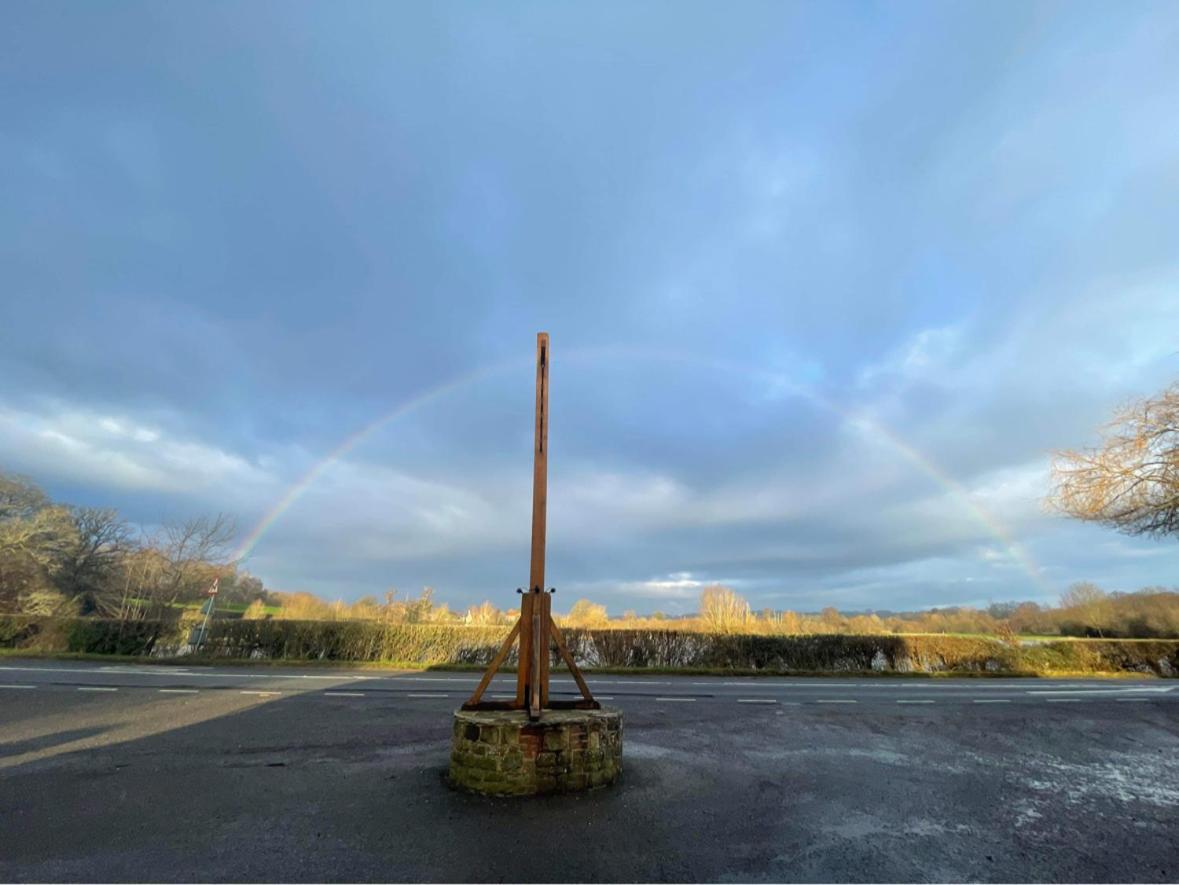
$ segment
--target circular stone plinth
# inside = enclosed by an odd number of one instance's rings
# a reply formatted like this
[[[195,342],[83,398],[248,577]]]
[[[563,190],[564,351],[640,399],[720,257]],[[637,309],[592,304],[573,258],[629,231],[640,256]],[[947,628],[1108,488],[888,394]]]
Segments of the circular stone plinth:
[[[531,722],[524,711],[455,711],[450,770],[450,783],[465,789],[489,795],[526,795],[578,791],[607,786],[616,780],[622,769],[622,718],[620,709],[604,708],[597,710],[545,710],[539,721]]]

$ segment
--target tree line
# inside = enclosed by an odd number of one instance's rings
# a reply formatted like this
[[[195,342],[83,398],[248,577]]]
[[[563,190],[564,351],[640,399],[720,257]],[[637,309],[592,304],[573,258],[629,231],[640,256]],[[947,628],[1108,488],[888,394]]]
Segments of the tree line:
[[[54,502],[28,478],[0,471],[0,611],[52,616],[96,616],[133,619],[165,616],[171,608],[203,598],[215,579],[219,579],[219,602],[244,605],[268,597],[261,581],[229,562],[229,550],[236,530],[231,518],[223,514],[196,517],[164,525],[154,532],[135,528],[113,508],[86,507]]]
[[[986,607],[955,606],[900,613],[843,613],[831,606],[815,613],[768,609],[754,610],[745,598],[730,588],[719,585],[703,588],[694,613],[671,615],[658,611],[642,616],[632,609],[612,616],[604,604],[578,598],[566,614],[553,613],[559,624],[569,628],[671,630],[713,633],[777,635],[876,635],[951,634],[985,635],[1013,639],[1020,636],[1119,638],[1179,637],[1179,592],[1152,586],[1136,592],[1109,592],[1084,581],[1067,589],[1055,605],[1031,601],[994,603]],[[371,595],[353,603],[329,602],[309,593],[269,593],[270,605],[258,600],[244,613],[245,618],[376,621],[391,624],[439,624],[481,626],[511,625],[519,610],[497,608],[490,600],[462,611],[434,601],[433,589],[427,587],[417,596],[400,597],[396,590],[386,592],[384,602]]]

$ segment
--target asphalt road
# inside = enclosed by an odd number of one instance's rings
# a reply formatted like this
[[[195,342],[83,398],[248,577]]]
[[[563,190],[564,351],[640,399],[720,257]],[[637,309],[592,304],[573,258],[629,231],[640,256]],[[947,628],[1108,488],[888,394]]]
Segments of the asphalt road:
[[[625,713],[624,774],[618,786],[589,795],[496,801],[452,791],[444,783],[452,710],[471,692],[478,674],[113,665],[4,659],[0,661],[0,881],[388,880],[445,881],[1164,881],[1179,880],[1179,683],[1160,680],[815,679],[604,676],[589,679],[596,695]],[[511,679],[498,680],[488,694],[507,693]],[[554,688],[573,692],[573,682],[556,677]]]

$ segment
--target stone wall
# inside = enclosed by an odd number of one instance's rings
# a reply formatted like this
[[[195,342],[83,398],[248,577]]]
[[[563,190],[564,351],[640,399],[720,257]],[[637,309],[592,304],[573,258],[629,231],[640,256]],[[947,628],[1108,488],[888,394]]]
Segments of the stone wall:
[[[622,771],[622,719],[620,710],[606,708],[599,710],[545,710],[539,722],[530,722],[523,711],[459,711],[455,713],[450,770],[451,783],[461,788],[492,795],[525,795],[586,790],[606,786],[614,782]]]

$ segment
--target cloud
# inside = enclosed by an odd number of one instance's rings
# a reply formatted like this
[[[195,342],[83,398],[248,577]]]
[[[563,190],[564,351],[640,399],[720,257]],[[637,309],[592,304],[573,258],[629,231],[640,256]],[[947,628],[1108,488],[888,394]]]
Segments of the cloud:
[[[1119,401],[1157,390],[1176,375],[1175,315],[1179,124],[1166,112],[1179,83],[1170,22],[1154,8],[1077,8],[1055,17],[958,5],[930,18],[899,6],[867,18],[835,6],[750,5],[739,13],[655,3],[611,18],[585,6],[501,15],[472,8],[364,7],[346,19],[314,5],[292,9],[277,37],[269,10],[169,7],[147,18],[134,6],[84,12],[67,35],[53,13],[33,4],[8,11],[0,70],[13,95],[0,139],[0,458],[69,500],[116,504],[143,523],[182,513],[231,510],[244,528],[268,524],[248,563],[269,583],[347,596],[430,583],[458,606],[511,591],[527,572],[531,494],[532,336],[542,327],[554,335],[548,553],[554,582],[612,602],[629,597],[689,606],[700,584],[731,581],[754,605],[892,607],[1035,596],[1085,576],[1127,588],[1175,570],[1179,554],[1063,521],[1040,510],[1051,450],[1086,444]],[[349,447],[358,432],[428,390],[439,392]]]
[[[263,490],[272,486],[274,477],[235,453],[198,441],[169,435],[159,427],[143,424],[128,416],[98,413],[60,403],[47,403],[39,412],[0,407],[0,455],[7,465],[60,479],[93,484],[114,490],[203,496],[210,488]]]
[[[859,387],[868,387],[880,383],[893,384],[908,384],[936,379],[952,367],[954,357],[960,352],[964,331],[962,323],[956,325],[922,329],[879,361],[869,364],[860,370],[857,382]]]

